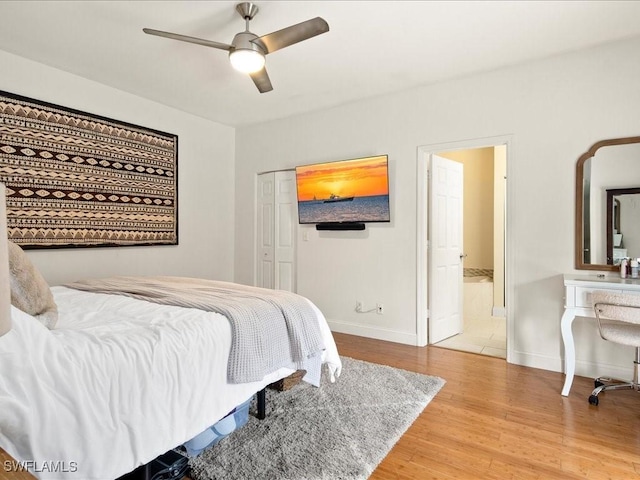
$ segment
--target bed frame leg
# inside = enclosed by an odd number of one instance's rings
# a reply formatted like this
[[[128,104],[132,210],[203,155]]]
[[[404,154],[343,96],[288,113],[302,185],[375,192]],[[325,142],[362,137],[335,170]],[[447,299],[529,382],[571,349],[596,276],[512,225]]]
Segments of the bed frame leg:
[[[257,393],[257,418],[261,420],[266,417],[266,389],[264,388]]]

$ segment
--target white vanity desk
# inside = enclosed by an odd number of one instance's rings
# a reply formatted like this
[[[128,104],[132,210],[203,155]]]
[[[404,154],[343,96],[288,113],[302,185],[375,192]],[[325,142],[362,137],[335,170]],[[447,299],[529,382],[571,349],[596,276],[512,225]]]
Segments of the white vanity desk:
[[[575,372],[575,346],[572,331],[572,324],[575,317],[580,316],[596,318],[591,301],[591,292],[595,290],[606,290],[614,292],[640,294],[640,279],[621,279],[613,274],[605,278],[594,275],[564,275],[565,297],[565,310],[561,320],[561,332],[564,345],[565,365],[565,382],[562,391],[562,396],[568,396],[573,380]]]

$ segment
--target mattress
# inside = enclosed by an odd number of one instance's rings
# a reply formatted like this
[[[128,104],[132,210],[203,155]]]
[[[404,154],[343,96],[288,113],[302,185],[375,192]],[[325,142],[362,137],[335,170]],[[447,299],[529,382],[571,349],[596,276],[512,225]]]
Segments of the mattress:
[[[234,384],[227,383],[227,361],[231,345],[231,328],[228,320],[220,314],[188,308],[154,304],[123,296],[84,292],[63,287],[53,287],[52,291],[59,309],[59,319],[55,330],[49,330],[32,317],[12,306],[13,329],[0,339],[0,446],[19,461],[24,462],[36,477],[46,479],[104,480],[116,478],[196,436],[265,386],[292,373],[292,369],[280,369],[257,382]],[[341,364],[333,337],[321,312],[315,307],[326,349],[322,357],[329,375],[339,375]]]

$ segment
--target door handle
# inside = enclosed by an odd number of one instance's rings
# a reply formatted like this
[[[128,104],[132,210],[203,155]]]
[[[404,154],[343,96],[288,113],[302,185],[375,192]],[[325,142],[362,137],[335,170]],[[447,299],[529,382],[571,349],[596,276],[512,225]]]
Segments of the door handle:
[[[461,260],[466,257],[467,257],[467,254],[460,254],[459,256],[460,260]]]

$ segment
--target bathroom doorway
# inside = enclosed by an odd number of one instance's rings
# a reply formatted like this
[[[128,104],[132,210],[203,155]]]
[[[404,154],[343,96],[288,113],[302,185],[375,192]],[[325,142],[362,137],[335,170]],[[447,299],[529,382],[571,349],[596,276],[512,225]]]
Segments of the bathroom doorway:
[[[458,293],[453,292],[451,298],[459,293],[463,322],[462,332],[435,342],[430,338],[425,342],[436,346],[503,358],[507,358],[506,245],[505,239],[506,207],[506,173],[508,141],[501,140],[481,146],[449,144],[435,148],[421,147],[419,160],[423,163],[425,190],[429,190],[429,172],[431,158],[435,155],[463,164],[464,174],[463,201],[464,205],[462,218],[463,242],[460,254],[461,286]],[[426,264],[430,261],[430,242],[439,235],[436,231],[428,231],[423,224],[425,250],[418,258]],[[419,271],[418,291],[425,296],[432,278],[424,268],[425,281],[421,284]],[[431,310],[434,303],[427,297],[424,313],[431,319],[437,314]],[[419,188],[419,201],[427,202],[428,195]],[[422,207],[422,217],[428,216],[428,208]]]
[[[438,152],[438,156],[460,163],[464,166],[463,203],[463,260],[462,306],[463,332],[434,344],[442,347],[499,357],[506,358],[506,323],[504,303],[504,211],[506,164],[506,147],[503,145]]]

